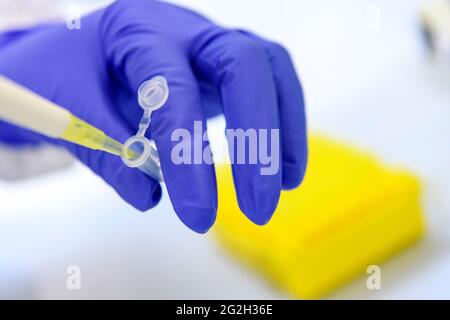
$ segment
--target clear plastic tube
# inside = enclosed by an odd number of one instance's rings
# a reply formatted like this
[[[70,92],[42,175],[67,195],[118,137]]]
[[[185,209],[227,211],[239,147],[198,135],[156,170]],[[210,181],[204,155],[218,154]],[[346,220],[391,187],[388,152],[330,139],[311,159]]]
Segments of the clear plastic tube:
[[[144,82],[140,87],[138,91],[138,100],[139,104],[144,111],[143,115],[140,121],[138,131],[136,135],[131,137],[125,142],[121,160],[129,167],[136,168],[140,170],[158,181],[163,181],[163,178],[159,156],[157,151],[152,144],[145,136],[151,122],[151,116],[152,112],[162,107],[167,101],[169,94],[167,80],[161,76],[157,76],[148,81]]]

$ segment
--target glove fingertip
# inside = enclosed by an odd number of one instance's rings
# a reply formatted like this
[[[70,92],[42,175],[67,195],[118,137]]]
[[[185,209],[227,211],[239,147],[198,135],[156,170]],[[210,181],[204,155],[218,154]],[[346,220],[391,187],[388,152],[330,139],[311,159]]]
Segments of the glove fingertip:
[[[129,168],[118,162],[116,158],[110,161],[116,165],[108,169],[102,174],[109,173],[104,178],[124,200],[139,211],[144,212],[156,206],[160,202],[162,195],[162,191],[161,187],[157,181],[147,176],[143,173],[133,168]]]
[[[149,197],[146,197],[142,198],[143,202],[139,201],[134,204],[132,204],[136,209],[142,212],[145,212],[157,206],[160,201],[161,201],[162,195],[162,190],[161,186],[157,183],[155,183],[153,189],[150,193]]]
[[[212,208],[200,208],[192,206],[181,206],[174,209],[182,222],[190,229],[195,232],[201,234],[206,234],[213,225],[216,219],[216,209]]]
[[[253,197],[248,194],[244,194],[238,195],[238,204],[241,210],[250,221],[257,225],[262,226],[266,225],[270,221],[274,214],[276,210],[280,197],[281,189],[280,187],[275,189],[259,192],[256,198]],[[256,194],[254,191],[252,194]]]
[[[295,189],[300,186],[304,179],[305,175],[305,170],[303,169],[301,170],[285,170],[283,171],[282,182],[282,186],[283,190],[291,190]]]
[[[248,219],[255,224],[260,226],[264,226],[268,224],[272,218],[276,210],[276,205],[275,207],[267,209],[268,210],[260,209],[245,209],[241,209]]]
[[[284,161],[282,168],[282,186],[283,190],[291,190],[296,188],[300,186],[305,179],[308,157],[308,153],[306,147],[304,147],[303,152],[299,155],[292,158],[295,160],[289,161]],[[300,161],[298,160],[297,161],[294,159],[301,159]]]

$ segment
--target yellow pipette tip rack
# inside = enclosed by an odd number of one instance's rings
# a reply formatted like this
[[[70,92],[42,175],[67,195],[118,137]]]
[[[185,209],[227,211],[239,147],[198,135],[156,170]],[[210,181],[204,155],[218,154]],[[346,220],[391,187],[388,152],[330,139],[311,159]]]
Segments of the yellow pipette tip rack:
[[[356,149],[320,136],[311,136],[309,143],[309,160],[307,173],[303,184],[295,190],[283,192],[276,212],[270,223],[263,227],[254,225],[240,212],[236,199],[229,166],[217,167],[219,198],[218,220],[215,230],[219,240],[234,255],[263,274],[274,283],[297,298],[313,299],[320,298],[357,276],[365,273],[369,265],[377,265],[416,241],[424,233],[424,221],[420,203],[420,185],[418,180],[409,173],[384,167],[374,158]]]

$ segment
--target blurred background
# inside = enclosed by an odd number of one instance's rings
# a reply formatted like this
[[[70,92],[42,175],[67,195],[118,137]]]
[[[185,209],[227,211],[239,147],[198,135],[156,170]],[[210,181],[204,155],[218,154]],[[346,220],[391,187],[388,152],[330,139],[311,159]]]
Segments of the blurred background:
[[[383,264],[383,290],[368,290],[364,275],[331,294],[328,298],[359,299],[407,299],[450,298],[450,50],[433,56],[427,48],[420,21],[420,10],[437,1],[401,0],[345,0],[337,2],[330,0],[305,1],[291,0],[179,0],[175,2],[199,11],[221,24],[248,29],[284,44],[291,53],[303,83],[307,105],[309,130],[341,139],[370,152],[386,164],[403,167],[420,177],[424,185],[422,203],[427,223],[427,236],[417,245]],[[110,188],[80,164],[76,163],[69,167],[45,174],[16,181],[0,181],[0,298],[75,299],[87,298],[204,299],[273,299],[292,298],[289,294],[273,286],[256,272],[239,264],[216,243],[214,232],[201,236],[190,231],[178,221],[166,194],[158,207],[145,214],[136,211],[120,200]],[[86,12],[108,3],[108,1],[64,1],[0,0],[0,28],[4,29],[31,24],[48,19],[61,19],[74,10]],[[82,271],[82,290],[69,291],[66,286],[68,265],[79,265]],[[224,119],[213,119],[210,126],[212,139],[220,136]]]

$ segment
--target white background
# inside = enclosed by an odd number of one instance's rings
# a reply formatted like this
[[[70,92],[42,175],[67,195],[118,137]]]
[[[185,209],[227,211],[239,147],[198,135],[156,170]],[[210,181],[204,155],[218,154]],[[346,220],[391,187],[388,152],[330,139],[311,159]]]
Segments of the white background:
[[[375,154],[387,164],[406,167],[421,177],[425,186],[423,202],[428,224],[428,235],[420,244],[382,265],[382,291],[366,290],[364,276],[338,291],[329,298],[450,298],[450,125],[450,70],[431,61],[422,48],[418,19],[419,1],[357,0],[280,1],[234,0],[187,0],[179,1],[208,15],[220,23],[252,30],[286,45],[292,54],[303,83],[306,95],[308,120],[311,131],[320,131],[350,142]],[[17,298],[282,298],[289,297],[268,284],[254,272],[246,269],[219,249],[212,233],[206,236],[197,235],[184,228],[174,214],[166,196],[157,208],[146,214],[138,213],[120,200],[108,186],[79,164],[70,169],[16,183],[0,183],[0,297]],[[68,291],[65,286],[67,265],[80,265],[82,272],[82,291]],[[35,1],[14,1],[23,22],[36,14]],[[372,28],[369,23],[370,8],[380,7],[381,17],[379,28]],[[70,1],[61,2],[54,12],[45,9],[46,14],[58,14]],[[218,137],[222,120],[215,120],[213,137]],[[0,21],[12,23],[2,7]],[[30,14],[23,12],[23,3],[30,7]],[[93,2],[79,1],[83,7]]]

